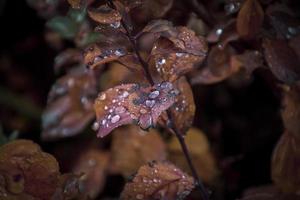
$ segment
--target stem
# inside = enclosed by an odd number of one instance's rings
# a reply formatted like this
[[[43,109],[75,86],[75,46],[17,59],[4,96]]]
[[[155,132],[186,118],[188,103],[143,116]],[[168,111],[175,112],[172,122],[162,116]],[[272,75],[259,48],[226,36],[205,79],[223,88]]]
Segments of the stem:
[[[192,160],[183,135],[179,129],[174,125],[172,118],[172,114],[169,109],[168,111],[167,109],[167,115],[170,120],[170,128],[172,129],[176,136],[180,144],[185,157],[191,171],[194,178],[196,182],[196,186],[199,190],[201,194],[202,200],[208,200],[209,198],[209,196],[194,166],[192,162]]]
[[[171,128],[175,134],[180,144],[185,157],[191,170],[193,176],[196,181],[196,186],[199,190],[201,194],[202,200],[206,200],[210,199],[201,180],[197,173],[193,164],[187,147],[183,135],[176,127],[173,123],[171,110],[167,110],[168,121],[170,121],[171,127]],[[151,74],[149,70],[149,66],[147,62],[145,62],[139,52],[137,44],[135,38],[133,37],[129,27],[128,26],[122,18],[121,23],[124,28],[136,54],[140,63],[143,68],[146,77],[149,83],[153,86],[154,82]],[[116,9],[115,5],[113,4],[112,0],[107,0],[108,4],[111,8]]]

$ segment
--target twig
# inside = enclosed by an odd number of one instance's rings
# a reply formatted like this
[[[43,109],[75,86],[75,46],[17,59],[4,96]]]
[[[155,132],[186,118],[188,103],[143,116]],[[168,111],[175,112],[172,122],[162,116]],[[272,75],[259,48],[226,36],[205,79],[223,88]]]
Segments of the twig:
[[[190,168],[193,176],[196,181],[196,185],[200,192],[202,197],[202,200],[206,200],[210,199],[201,180],[197,173],[193,164],[183,136],[173,123],[172,114],[169,109],[168,111],[167,109],[167,114],[168,118],[171,123],[171,128],[175,134],[181,146],[183,152]],[[130,30],[127,24],[122,20],[121,19],[121,23],[124,28],[131,43],[141,65],[142,66],[148,81],[151,85],[154,85],[154,82],[150,72],[148,63],[144,61],[139,52],[137,44],[135,39],[132,35]],[[111,0],[107,0],[108,4],[111,8],[116,9],[116,7],[115,6]]]

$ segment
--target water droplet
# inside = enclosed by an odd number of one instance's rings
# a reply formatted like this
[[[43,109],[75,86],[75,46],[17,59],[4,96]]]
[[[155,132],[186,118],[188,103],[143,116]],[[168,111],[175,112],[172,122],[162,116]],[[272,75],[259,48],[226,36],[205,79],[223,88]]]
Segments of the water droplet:
[[[100,62],[102,59],[102,57],[100,56],[96,56],[94,59],[94,63]]]
[[[112,113],[113,111],[113,109],[109,109],[109,113]]]
[[[137,194],[136,197],[136,199],[142,200],[144,197],[144,195],[142,194]]]
[[[153,99],[159,96],[160,92],[157,90],[154,91],[149,94],[149,98]]]
[[[232,14],[236,12],[240,9],[241,4],[238,2],[232,2],[227,4],[224,6],[224,7],[226,14]]]
[[[154,169],[154,173],[158,173],[158,170],[156,169]]]
[[[154,183],[158,183],[158,179],[154,178],[153,181]]]
[[[108,110],[108,106],[104,106],[104,110]]]
[[[126,91],[124,91],[122,95],[123,98],[125,98],[129,96],[129,93]]]
[[[100,100],[105,100],[106,98],[106,94],[104,93],[102,93],[99,97]]]
[[[164,82],[160,84],[160,87],[164,89],[173,89],[173,85],[169,82]]]
[[[181,53],[176,53],[177,58],[178,57],[181,57],[185,54]]]
[[[71,79],[68,79],[67,83],[69,87],[73,87],[75,84],[75,80],[73,78],[69,78]]]
[[[166,59],[162,58],[160,58],[157,63],[160,65],[162,65],[166,63]]]
[[[147,107],[148,107],[152,108],[155,104],[155,100],[146,100],[146,102],[145,102]]]
[[[120,106],[116,108],[115,111],[120,114],[124,113],[126,111],[125,107],[121,106]]]
[[[113,98],[112,103],[116,103],[117,101],[118,100],[114,99]]]
[[[115,50],[115,55],[117,56],[121,56],[125,55],[125,53],[123,49],[119,49]]]
[[[216,34],[219,36],[223,33],[223,29],[219,28],[216,30]]]
[[[110,26],[116,29],[120,27],[120,25],[121,25],[119,21],[111,24],[110,25]]]
[[[95,132],[96,131],[98,130],[100,126],[98,122],[94,122],[92,126],[92,128]]]
[[[107,124],[106,123],[106,120],[104,118],[101,123],[103,125]]]
[[[119,121],[120,120],[120,116],[118,115],[114,115],[111,119],[111,123],[115,123]]]

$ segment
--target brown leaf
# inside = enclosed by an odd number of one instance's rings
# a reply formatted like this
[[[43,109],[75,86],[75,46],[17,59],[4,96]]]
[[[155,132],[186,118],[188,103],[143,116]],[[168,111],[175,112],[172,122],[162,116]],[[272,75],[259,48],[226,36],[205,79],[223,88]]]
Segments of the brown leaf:
[[[195,128],[191,128],[187,133],[185,139],[186,143],[191,155],[194,164],[199,175],[205,183],[212,183],[218,174],[218,170],[216,164],[215,158],[214,158],[210,149],[209,142],[207,138],[203,132]],[[177,165],[186,171],[190,171],[190,169],[186,162],[186,160],[179,143],[176,137],[172,137],[169,143],[168,142],[169,159]]]
[[[113,133],[112,150],[112,161],[118,172],[127,177],[131,175],[137,171],[140,166],[145,164],[153,160],[162,161],[166,159],[166,149],[165,144],[158,132],[156,130],[152,129],[148,132],[142,130],[136,126],[131,125],[126,127],[118,129]]]
[[[281,137],[274,150],[272,158],[271,173],[272,171],[272,179],[275,183],[277,187],[279,187],[282,191],[287,192],[295,192],[295,193],[300,191],[300,170],[299,166],[300,160],[300,140],[295,137],[291,134],[286,131]]]
[[[241,68],[245,71],[247,75],[251,75],[254,70],[263,66],[264,66],[263,62],[263,58],[262,54],[258,51],[252,51],[248,50],[241,54],[236,55],[232,55],[230,59],[230,64],[232,68]]]
[[[194,74],[192,80],[191,78],[191,83],[194,84],[211,84],[220,82],[230,77],[239,71],[241,65],[231,65],[230,61],[231,55],[235,54],[234,53],[234,49],[229,46],[227,46],[223,49],[219,48],[216,46],[214,46],[209,53],[207,60],[207,64],[205,67],[195,74]]]
[[[69,4],[70,4],[73,9],[77,9],[81,8],[82,4],[82,0],[67,0]]]
[[[83,58],[81,52],[77,49],[68,49],[62,52],[58,55],[55,58],[54,68],[56,72],[60,71],[62,68],[66,68],[73,65],[81,63],[83,60]]]
[[[119,26],[120,26],[120,22],[122,18],[119,12],[118,11],[111,8],[107,5],[103,5],[96,9],[92,9],[92,8],[88,10],[88,13],[90,17],[91,18],[95,21],[101,24],[108,24],[114,27]]]
[[[135,84],[125,84],[117,86],[99,94],[94,106],[96,112],[97,120],[92,127],[99,132],[96,136],[103,137],[110,133],[114,129],[122,125],[136,123],[143,129],[147,129],[155,125],[161,113],[170,107],[175,102],[175,98],[178,93],[177,89],[174,89],[172,84],[168,82],[163,82],[163,83],[150,86]]]
[[[264,51],[265,58],[267,62],[270,69],[276,78],[286,83],[290,84],[300,79],[300,63],[299,59],[293,49],[289,47],[288,43],[284,40],[270,40],[266,39],[263,43]]]
[[[193,96],[193,93],[191,88],[185,77],[182,77],[174,83],[175,87],[179,90],[179,94],[176,98],[175,103],[171,106],[169,110],[170,110],[172,114],[172,118],[173,122],[177,129],[179,129],[181,133],[185,134],[189,128],[190,128],[193,123],[195,112],[195,104]],[[161,115],[161,120],[159,121],[160,125],[165,126],[168,124],[167,120],[167,115]]]
[[[84,62],[89,68],[93,69],[98,66],[106,63],[118,60],[121,57],[126,55],[127,53],[127,49],[121,44],[104,43],[100,44],[93,44],[88,47],[85,51],[84,54]]]
[[[258,0],[245,0],[245,1],[240,10],[238,14],[237,21],[237,31],[240,36],[241,37],[245,39],[253,39],[260,31],[264,18],[264,12]]]
[[[126,184],[124,189],[121,195],[121,200],[155,200],[153,199],[161,200],[166,199],[170,200],[173,199],[183,199],[191,192],[194,187],[194,180],[175,166],[172,164],[164,162],[155,162],[143,166],[139,169],[137,174],[132,181]]]
[[[83,193],[89,196],[90,198],[95,199],[98,195],[103,189],[105,184],[106,172],[109,164],[109,160],[110,158],[108,153],[100,151],[100,150],[93,148],[95,149],[89,149],[81,154],[79,158],[76,163],[75,163],[72,171],[77,174],[84,174],[81,178],[82,184],[82,193]]]
[[[163,79],[164,80],[172,82],[178,79],[179,77],[184,75],[188,72],[195,68],[195,66],[201,64],[206,56],[207,48],[206,43],[204,39],[196,36],[194,32],[185,27],[177,27],[175,32],[171,34],[177,34],[167,38],[163,37],[159,38],[154,44],[150,55],[152,59],[151,65],[154,66]]]
[[[0,150],[0,199],[6,200],[13,199],[37,199],[50,200],[55,193],[63,186],[60,183],[61,176],[58,164],[55,158],[49,154],[42,151],[38,145],[28,140],[16,140],[1,147]]]
[[[300,139],[300,90],[299,85],[294,85],[296,86],[285,86],[284,89],[284,94],[282,104],[283,109],[281,115],[282,113],[282,117],[285,128],[290,134],[292,134],[299,139]]]
[[[49,93],[47,107],[43,114],[42,121],[43,130],[42,134],[42,138],[46,140],[59,139],[57,138],[69,137],[77,134],[85,128],[90,122],[94,117],[93,106],[93,102],[95,98],[97,93],[96,86],[96,81],[92,72],[86,72],[84,69],[78,68],[61,78],[56,82]]]

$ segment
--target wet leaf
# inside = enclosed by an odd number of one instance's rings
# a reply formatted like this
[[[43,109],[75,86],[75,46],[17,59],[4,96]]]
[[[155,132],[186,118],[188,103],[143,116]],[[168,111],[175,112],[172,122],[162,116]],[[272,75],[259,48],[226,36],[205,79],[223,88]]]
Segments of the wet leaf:
[[[92,8],[88,10],[88,13],[90,17],[91,18],[95,21],[101,24],[108,24],[114,26],[120,26],[120,22],[122,18],[119,12],[118,11],[111,8],[107,5],[103,5],[96,9],[92,9]]]
[[[265,39],[263,43],[264,51],[265,58],[270,69],[276,78],[286,83],[291,84],[300,79],[300,63],[299,59],[293,49],[289,46],[287,42],[283,40],[269,40]]]
[[[194,74],[192,80],[191,78],[191,83],[194,84],[212,84],[220,82],[230,77],[239,71],[241,65],[231,65],[230,60],[231,57],[234,53],[234,49],[229,46],[228,46],[223,49],[221,49],[216,46],[214,46],[209,53],[207,60],[207,65],[198,72]]]
[[[193,69],[198,65],[201,64],[206,56],[207,48],[205,40],[195,35],[195,33],[187,28],[183,27],[176,27],[176,35],[167,38],[163,37],[159,38],[154,44],[151,52],[151,56],[153,60],[152,63],[156,68],[157,71],[161,76],[164,80],[172,82],[176,80],[181,76],[185,75],[185,74]]]
[[[181,133],[185,134],[189,128],[190,128],[193,123],[195,112],[195,104],[193,96],[193,93],[191,88],[185,77],[182,77],[174,83],[175,87],[179,90],[179,94],[176,98],[175,103],[171,106],[169,110],[170,110],[172,114],[172,118],[173,122],[177,129],[179,129]],[[161,119],[160,123],[162,126],[166,126],[168,124],[167,120],[167,115],[161,115],[162,119]]]
[[[95,199],[98,195],[103,189],[104,188],[107,169],[109,165],[109,160],[110,158],[108,153],[100,151],[99,149],[88,149],[88,150],[80,154],[80,156],[76,163],[75,163],[72,171],[77,174],[82,174],[81,180],[82,182],[82,193],[83,193],[89,196],[90,198]]]
[[[167,199],[183,199],[191,192],[194,187],[194,180],[189,176],[172,164],[165,162],[154,162],[147,165],[142,166],[138,171],[132,182],[127,183],[121,195],[121,200],[151,200],[156,199],[160,200]]]
[[[98,66],[106,63],[118,60],[121,57],[126,55],[127,53],[127,49],[123,46],[119,44],[120,45],[108,44],[92,44],[85,50],[84,57],[84,62],[89,68],[93,69]]]
[[[16,140],[1,147],[0,150],[0,192],[0,198],[5,200],[14,199],[41,199],[50,200],[51,198],[57,191],[61,187],[60,182],[61,176],[58,164],[54,157],[49,154],[42,151],[38,145],[28,140]]]
[[[275,183],[277,187],[279,187],[282,191],[287,192],[300,192],[300,170],[299,166],[300,158],[300,140],[295,137],[291,134],[286,131],[281,137],[274,150],[272,158],[272,162],[271,169],[272,179]]]
[[[195,128],[191,128],[187,133],[185,139],[186,143],[191,155],[194,164],[199,175],[205,183],[212,183],[218,174],[218,170],[216,165],[216,161],[211,151],[208,139],[203,132]],[[181,168],[187,171],[190,171],[189,166],[187,165],[185,157],[183,153],[180,145],[176,137],[172,137],[168,144],[169,158],[172,162]]]
[[[69,4],[70,4],[73,9],[79,9],[82,5],[82,0],[67,0]]]
[[[48,101],[46,109],[43,114],[42,121],[43,130],[42,134],[42,138],[46,140],[51,140],[60,138],[69,137],[77,134],[81,132],[91,121],[94,117],[93,106],[93,102],[97,94],[95,77],[91,71],[88,72],[81,68],[77,68],[61,78],[54,84],[50,92],[48,97]]]
[[[117,170],[123,175],[128,177],[137,171],[139,167],[153,160],[162,161],[166,159],[166,149],[165,144],[158,132],[156,130],[152,129],[148,132],[142,130],[136,126],[131,125],[123,128],[120,128],[113,132],[112,150],[112,159],[113,163]]]
[[[258,0],[246,0],[243,4],[239,12],[237,19],[237,31],[240,36],[241,37],[245,39],[253,39],[260,31],[264,18],[264,12]]]
[[[94,106],[97,118],[97,122],[95,122],[93,126],[98,132],[97,136],[103,137],[110,133],[114,129],[122,125],[136,123],[143,129],[147,129],[156,125],[158,119],[161,113],[170,107],[175,102],[175,98],[178,94],[178,90],[174,89],[172,84],[168,82],[163,82],[163,83],[150,86],[135,84],[125,84],[117,86],[101,93],[99,95],[95,102]]]

